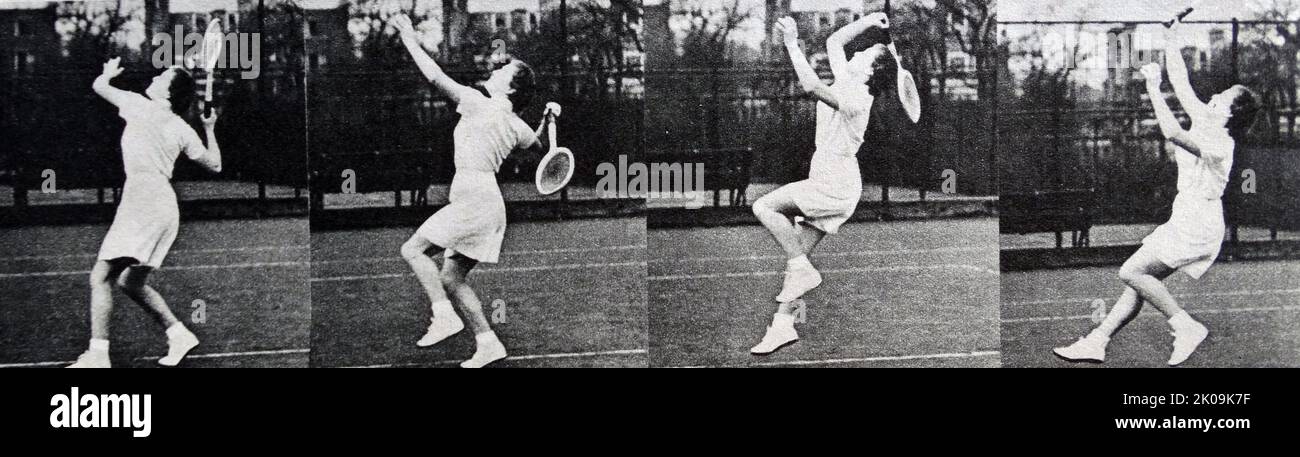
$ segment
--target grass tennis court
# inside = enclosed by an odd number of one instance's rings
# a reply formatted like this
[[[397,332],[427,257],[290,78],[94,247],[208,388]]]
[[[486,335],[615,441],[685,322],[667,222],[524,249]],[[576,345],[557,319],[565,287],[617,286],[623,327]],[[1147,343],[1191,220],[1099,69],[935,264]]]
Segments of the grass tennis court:
[[[1166,280],[1166,284],[1185,309],[1209,328],[1209,337],[1182,367],[1300,367],[1300,290],[1295,281],[1300,275],[1300,263],[1281,261],[1257,261],[1253,262],[1218,262],[1197,282],[1180,273]],[[1109,307],[1123,290],[1115,268],[1082,268],[1020,272],[1003,272],[1002,309],[1003,361],[1009,367],[1042,367],[1097,366],[1089,364],[1073,364],[1056,359],[1050,352],[1053,347],[1069,344],[1092,329],[1089,304],[1095,299],[1104,299]],[[1105,367],[1163,367],[1169,355],[1172,339],[1163,315],[1150,306],[1144,306],[1142,313],[1112,339],[1107,351]]]
[[[307,365],[311,303],[306,279],[309,270],[308,225],[306,219],[273,219],[265,220],[200,221],[182,222],[177,240],[163,266],[149,281],[202,342],[180,367],[302,367]],[[108,224],[9,228],[0,240],[0,289],[5,290],[5,305],[0,308],[0,321],[6,324],[0,334],[0,366],[29,367],[62,366],[72,362],[86,347],[89,337],[88,274]],[[115,367],[152,367],[156,358],[167,353],[163,329],[120,292],[116,292],[111,353]],[[196,300],[204,302],[206,323],[193,321]]]
[[[490,367],[643,367],[647,365],[645,298],[646,257],[644,220],[637,218],[512,223],[508,228],[499,264],[478,266],[468,277],[490,317],[494,302],[504,303],[505,322],[493,326],[511,357]],[[312,366],[349,367],[452,367],[473,354],[473,336],[466,330],[431,348],[420,348],[415,345],[429,323],[429,302],[399,252],[400,245],[415,231],[412,227],[316,232],[312,241],[313,261],[311,281],[314,303]]]
[[[995,218],[845,224],[837,235],[828,237],[810,257],[826,279],[819,288],[806,295],[808,324],[796,324],[801,340],[767,357],[751,356],[747,350],[761,338],[775,308],[774,296],[780,288],[783,257],[762,226],[651,231],[648,245],[654,256],[649,265],[651,363],[655,366],[686,367],[744,366],[991,367],[999,366],[997,242]]]

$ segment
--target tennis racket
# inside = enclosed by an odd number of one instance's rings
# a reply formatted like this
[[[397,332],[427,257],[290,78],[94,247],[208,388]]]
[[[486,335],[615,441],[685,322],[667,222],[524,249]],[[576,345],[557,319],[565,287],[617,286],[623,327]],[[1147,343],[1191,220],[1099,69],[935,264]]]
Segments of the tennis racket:
[[[224,42],[220,19],[214,18],[209,22],[204,36],[203,49],[203,63],[205,71],[207,75],[206,88],[204,99],[204,115],[211,115],[213,95],[213,86],[215,78],[215,68],[220,59]]]
[[[544,195],[550,195],[564,188],[570,180],[575,170],[574,158],[572,152],[567,148],[557,146],[556,122],[557,116],[549,109],[547,115],[550,150],[541,160],[536,171],[535,182],[538,192]]]

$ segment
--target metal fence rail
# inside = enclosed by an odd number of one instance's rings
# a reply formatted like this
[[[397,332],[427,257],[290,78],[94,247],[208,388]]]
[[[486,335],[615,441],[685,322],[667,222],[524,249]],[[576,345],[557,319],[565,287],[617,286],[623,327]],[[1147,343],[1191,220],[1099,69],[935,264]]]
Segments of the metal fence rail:
[[[1119,31],[1159,33],[1163,27],[1152,21],[1001,21],[1004,37],[1009,32],[1006,67],[1013,77],[1002,79],[997,127],[1002,193],[1061,192],[1080,189],[1091,189],[1099,220],[1162,222],[1176,193],[1176,166],[1172,163],[1173,146],[1167,144],[1160,133],[1135,64],[1127,67],[1110,65],[1113,54],[1101,58],[1107,65],[1081,60],[1076,67],[1056,67],[1046,63],[1050,54],[1042,46],[1048,33],[1104,33]],[[1263,108],[1247,141],[1237,147],[1231,179],[1225,199],[1230,224],[1274,228],[1300,226],[1290,215],[1300,214],[1300,187],[1290,170],[1300,169],[1300,131],[1297,125],[1297,79],[1296,44],[1279,43],[1269,35],[1274,26],[1300,26],[1300,23],[1236,20],[1232,21],[1188,21],[1207,33],[1210,46],[1198,46],[1188,62],[1196,92],[1204,99],[1238,82],[1252,88],[1262,99]],[[1163,62],[1151,49],[1132,49],[1133,55]],[[1180,109],[1167,85],[1164,92],[1173,108]],[[1259,185],[1242,187],[1249,178]]]
[[[756,182],[791,182],[805,177],[814,147],[816,102],[798,92],[796,74],[789,68],[765,69],[679,69],[650,71],[647,75],[648,110],[646,114],[647,142],[652,151],[677,151],[701,149],[748,148],[754,149],[753,176]],[[961,193],[991,195],[996,193],[991,150],[991,104],[979,101],[942,100],[924,93],[922,121],[916,125],[907,120],[896,95],[878,98],[859,158],[865,181],[888,187],[899,186],[937,192],[945,170],[952,170],[959,178]]]
[[[15,205],[26,204],[26,190],[36,188],[43,179],[42,173],[49,169],[57,173],[59,189],[100,189],[121,187],[123,179],[120,140],[124,124],[113,106],[92,92],[91,85],[99,73],[80,70],[6,75],[0,90],[0,99],[5,100],[4,116],[0,116],[0,130],[22,134],[6,136],[6,146],[0,149],[0,176],[7,176],[15,188]],[[221,114],[216,131],[222,146],[225,171],[215,176],[184,160],[178,161],[173,177],[176,181],[206,180],[252,182],[262,187],[275,184],[304,189],[307,185],[305,137],[284,132],[304,132],[302,73],[280,69],[264,69],[259,81],[249,81],[230,76],[221,79],[218,101]],[[115,87],[141,92],[158,70],[135,67],[114,80]],[[184,117],[201,133],[196,107]]]

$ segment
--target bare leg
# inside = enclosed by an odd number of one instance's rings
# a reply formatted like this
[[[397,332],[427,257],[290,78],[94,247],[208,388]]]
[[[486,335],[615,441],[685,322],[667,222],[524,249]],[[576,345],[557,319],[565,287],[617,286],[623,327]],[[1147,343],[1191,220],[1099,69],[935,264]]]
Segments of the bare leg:
[[[108,340],[110,336],[111,319],[113,307],[113,298],[112,293],[113,283],[112,279],[125,270],[126,264],[119,262],[114,263],[109,261],[100,260],[95,263],[92,269],[89,280],[91,292],[90,314],[91,332],[91,339]]]
[[[401,254],[416,275],[417,279],[425,291],[432,304],[448,301],[448,297],[441,281],[438,266],[430,256],[426,254],[427,250],[438,247],[416,233],[401,246]],[[455,317],[453,316],[434,316],[438,317]]]
[[[1153,255],[1139,250],[1121,268],[1119,274],[1120,279],[1131,288],[1135,290],[1142,299],[1150,303],[1168,317],[1178,315],[1182,310],[1172,295],[1164,285],[1162,280],[1172,274],[1175,270],[1166,265]]]
[[[471,329],[476,335],[491,332],[491,328],[487,319],[483,312],[481,302],[473,290],[466,282],[466,277],[478,262],[462,255],[454,255],[445,261],[440,277],[442,286],[454,297],[453,301],[461,313],[468,321]]]
[[[801,252],[805,255],[809,255],[813,250],[824,238],[826,233],[813,227],[805,225],[799,225],[800,233],[800,240]]]
[[[774,192],[756,200],[752,208],[753,212],[758,219],[769,231],[778,243],[788,259],[793,259],[805,255],[804,241],[800,238],[804,229],[793,222],[793,217],[800,214],[799,209],[790,198],[783,193]]]
[[[1139,313],[1142,305],[1142,301],[1134,289],[1126,287],[1124,291],[1116,301],[1114,305],[1103,321],[1093,332],[1098,333],[1109,338],[1134,319]]]
[[[179,322],[165,301],[158,292],[147,284],[147,279],[153,268],[142,266],[130,266],[118,276],[117,285],[125,294],[138,304],[166,329]]]

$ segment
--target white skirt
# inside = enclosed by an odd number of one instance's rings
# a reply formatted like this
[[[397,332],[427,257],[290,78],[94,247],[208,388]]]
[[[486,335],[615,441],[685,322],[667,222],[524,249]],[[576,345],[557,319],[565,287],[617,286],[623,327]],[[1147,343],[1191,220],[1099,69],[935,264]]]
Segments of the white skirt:
[[[1180,270],[1194,278],[1200,278],[1209,268],[1217,258],[1223,242],[1226,228],[1221,200],[1190,196],[1179,194],[1175,199],[1171,216],[1169,221],[1159,226],[1143,240],[1142,250],[1153,254],[1169,267]]]
[[[113,222],[101,245],[97,258],[102,261],[124,258],[136,259],[141,265],[156,268],[160,267],[176,238],[179,226],[179,215],[176,196],[169,182],[164,176],[129,177],[124,186],[121,200],[117,208]]]
[[[835,234],[841,225],[848,221],[855,212],[861,196],[861,187],[846,186],[836,189],[831,183],[809,180],[802,180],[783,186],[764,196],[785,197],[793,201],[802,214],[804,223],[828,234]]]
[[[448,205],[437,211],[418,228],[416,233],[435,245],[446,249],[445,255],[449,257],[458,253],[482,263],[497,263],[506,229],[506,212],[503,198],[493,173],[478,171],[457,171],[451,185]]]

